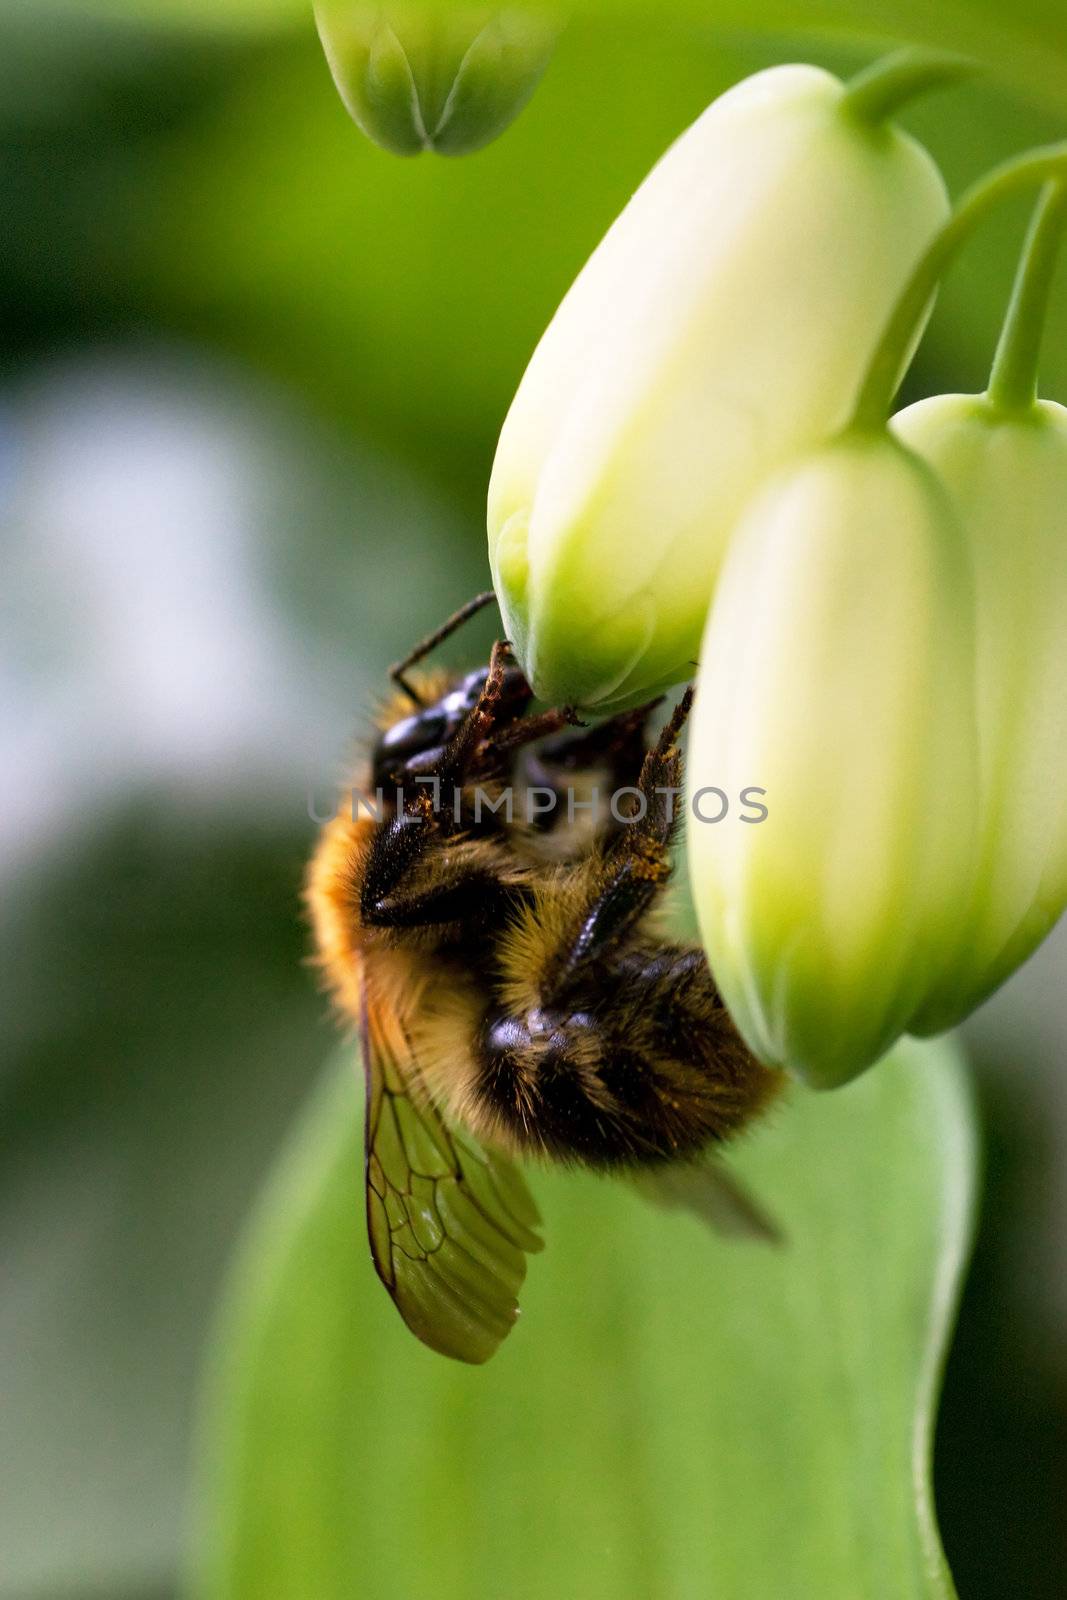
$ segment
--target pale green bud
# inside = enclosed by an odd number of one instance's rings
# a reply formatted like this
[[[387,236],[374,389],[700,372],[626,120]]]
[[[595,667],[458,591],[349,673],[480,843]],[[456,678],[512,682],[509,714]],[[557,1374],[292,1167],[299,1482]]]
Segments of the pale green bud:
[[[505,421],[493,467],[488,518],[491,565],[508,634],[538,694],[549,700],[610,709],[689,676],[727,539],[742,505],[770,470],[843,427],[879,335],[907,276],[949,211],[943,182],[927,152],[893,126],[869,125],[843,109],[844,85],[815,67],[790,65],[758,73],[717,100],[655,166],[580,273],[537,347]]]
[[[344,104],[362,131],[383,148],[404,156],[430,149],[446,155],[467,154],[494,140],[522,110],[535,89],[554,43],[555,29],[545,19],[519,10],[461,7],[449,12],[398,3],[382,6],[355,0],[315,0],[316,21],[331,71]]]
[[[883,432],[847,434],[779,474],[752,502],[733,536],[703,642],[688,764],[688,841],[694,899],[712,970],[738,1026],[755,1054],[824,1088],[846,1082],[875,1060],[905,1031],[945,969],[973,878],[973,802],[976,769],[970,579],[963,536],[946,495],[928,468]],[[758,786],[768,816],[751,824],[732,808],[720,823],[699,820],[718,811],[699,791],[713,785],[731,797]]]
[[[979,853],[975,898],[967,917],[966,942],[959,959],[916,1023],[917,1031],[935,1032],[960,1020],[1007,977],[1043,939],[1067,904],[1067,409],[1043,400],[1023,412],[1003,412],[984,397],[955,395],[926,400],[901,412],[891,423],[896,434],[931,464],[951,493],[967,536],[974,567],[976,608],[976,682],[980,770],[979,801]]]

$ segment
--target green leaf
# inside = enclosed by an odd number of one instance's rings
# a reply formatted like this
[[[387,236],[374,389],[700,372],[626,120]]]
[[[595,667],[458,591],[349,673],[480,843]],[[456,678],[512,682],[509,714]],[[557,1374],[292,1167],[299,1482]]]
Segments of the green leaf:
[[[953,1595],[936,1532],[928,1477],[935,1396],[970,1235],[975,1155],[967,1077],[952,1045],[908,1043],[850,1088],[824,1097],[799,1088],[735,1154],[731,1166],[783,1230],[783,1245],[727,1243],[690,1218],[648,1208],[622,1184],[565,1174],[533,1174],[548,1246],[527,1277],[521,1325],[487,1367],[474,1370],[432,1355],[407,1333],[373,1274],[363,1236],[357,1079],[350,1063],[331,1070],[263,1200],[238,1264],[211,1364],[204,1429],[196,1593],[204,1600],[344,1600],[433,1593],[434,1600],[473,1595],[678,1600],[906,1600]]]

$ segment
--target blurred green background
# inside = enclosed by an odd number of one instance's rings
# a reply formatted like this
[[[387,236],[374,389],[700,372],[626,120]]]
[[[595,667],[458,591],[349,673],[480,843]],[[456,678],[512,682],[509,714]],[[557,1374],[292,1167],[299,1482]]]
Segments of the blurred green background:
[[[590,248],[664,145],[723,87],[758,66],[799,56],[845,71],[871,58],[877,41],[848,33],[730,32],[691,6],[643,17],[637,4],[573,21],[531,106],[496,146],[463,161],[399,161],[370,146],[348,121],[329,80],[309,14],[281,4],[229,31],[207,9],[163,30],[133,8],[9,0],[0,7],[0,292],[5,337],[0,395],[0,704],[6,799],[0,815],[0,1106],[0,1600],[160,1600],[177,1592],[195,1383],[207,1323],[240,1222],[333,1040],[308,970],[297,892],[315,826],[389,659],[486,581],[483,491],[502,414],[538,334]],[[988,1126],[985,1221],[949,1369],[938,1435],[937,1488],[945,1544],[963,1597],[1060,1595],[1067,1562],[1067,1273],[1067,1018],[1061,934],[970,1025]],[[938,157],[953,192],[1012,149],[1067,134],[1067,90],[1050,55],[1032,97],[1018,69],[919,105],[904,119]],[[982,384],[1026,213],[1024,202],[991,223],[951,274],[907,396]],[[1062,279],[1047,345],[1044,392],[1067,402],[1067,281]],[[474,660],[490,627],[459,646]],[[968,7],[994,31],[1000,13]]]

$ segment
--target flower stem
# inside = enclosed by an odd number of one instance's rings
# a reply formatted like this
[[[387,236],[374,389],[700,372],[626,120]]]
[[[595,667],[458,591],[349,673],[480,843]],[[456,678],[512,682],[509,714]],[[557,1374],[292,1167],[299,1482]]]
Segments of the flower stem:
[[[843,110],[860,120],[872,125],[880,123],[892,115],[899,107],[922,94],[972,75],[979,69],[976,62],[945,52],[920,49],[905,49],[879,59],[855,76],[847,85],[841,105]]]
[[[944,271],[975,228],[1000,201],[1020,189],[1044,180],[1067,179],[1067,142],[1032,149],[996,167],[966,192],[946,224],[921,258],[897,302],[872,357],[849,424],[854,428],[881,428],[885,423],[917,327]]]
[[[1009,305],[993,361],[987,392],[989,401],[1001,411],[1027,411],[1037,398],[1038,360],[1058,254],[1067,217],[1067,181],[1050,182],[1043,191],[1033,217],[1015,279]]]

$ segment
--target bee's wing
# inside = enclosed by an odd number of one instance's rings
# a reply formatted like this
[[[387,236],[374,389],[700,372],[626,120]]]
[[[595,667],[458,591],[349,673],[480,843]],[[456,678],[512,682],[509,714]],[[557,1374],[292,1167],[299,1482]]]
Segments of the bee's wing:
[[[687,1211],[723,1235],[778,1244],[782,1242],[782,1232],[722,1162],[713,1157],[689,1162],[676,1162],[642,1174],[635,1179],[635,1185],[645,1199],[666,1209]]]
[[[440,1353],[472,1364],[487,1361],[510,1331],[518,1315],[517,1294],[526,1274],[525,1254],[542,1249],[539,1213],[516,1166],[506,1157],[480,1149],[467,1135],[449,1126],[418,1086],[411,1047],[399,1018],[364,1000],[364,1056],[368,1098],[366,1128],[366,1189],[368,1232],[375,1266],[409,1328],[421,1341]]]

